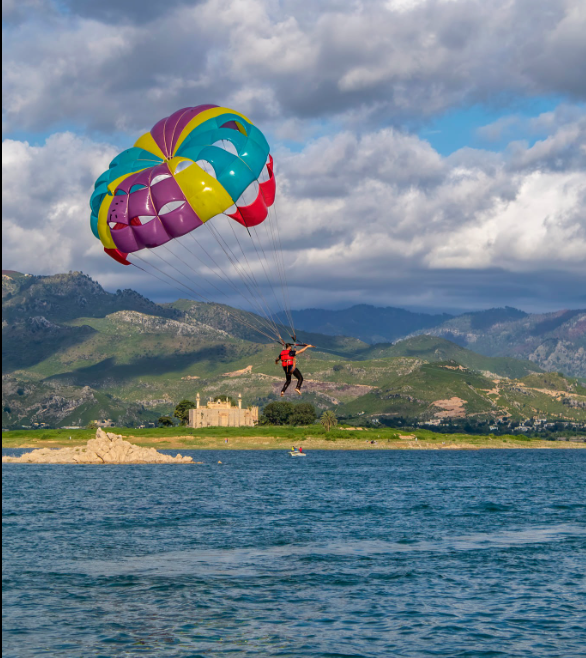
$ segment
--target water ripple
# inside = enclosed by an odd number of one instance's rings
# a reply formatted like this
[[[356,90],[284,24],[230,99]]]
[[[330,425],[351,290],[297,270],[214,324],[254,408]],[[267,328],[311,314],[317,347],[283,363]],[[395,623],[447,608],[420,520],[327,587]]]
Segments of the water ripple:
[[[19,658],[51,656],[67,658],[149,656],[177,658],[237,656],[327,657],[522,656],[570,658],[586,654],[583,624],[586,594],[585,454],[556,450],[545,453],[528,451],[458,453],[428,452],[313,452],[302,464],[277,452],[203,453],[207,467],[171,470],[154,467],[3,466],[3,656]]]

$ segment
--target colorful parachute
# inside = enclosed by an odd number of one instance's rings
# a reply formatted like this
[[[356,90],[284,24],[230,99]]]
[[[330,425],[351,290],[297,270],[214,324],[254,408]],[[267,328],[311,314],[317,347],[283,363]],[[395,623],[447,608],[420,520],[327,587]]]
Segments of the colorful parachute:
[[[269,146],[262,132],[238,112],[212,104],[183,109],[160,121],[131,148],[120,153],[96,182],[90,202],[92,231],[101,242],[106,253],[123,265],[132,265],[197,301],[213,301],[218,291],[226,298],[228,311],[263,337],[282,342],[282,318],[286,318],[291,334],[295,335],[286,284],[285,269],[276,214],[273,210],[271,221],[265,221],[275,201],[276,186]],[[256,317],[236,312],[231,307],[232,293],[240,295],[248,307],[255,309]],[[232,219],[246,227],[250,241],[244,244],[234,227]],[[217,261],[206,247],[206,236],[216,240],[219,256]],[[194,235],[194,231],[212,218],[224,214],[231,219],[207,223],[209,229]],[[144,249],[155,261],[143,258],[139,253]],[[277,277],[271,277],[272,265],[276,269]],[[256,230],[264,227],[265,236]],[[271,294],[278,309],[274,310]]]
[[[275,199],[275,182],[269,146],[263,134],[244,116],[238,112],[213,105],[201,105],[183,109],[160,121],[150,131],[139,138],[133,147],[122,152],[111,163],[109,169],[98,178],[90,201],[92,231],[101,241],[107,254],[122,264],[129,265],[128,255],[146,248],[153,249],[193,231],[213,217],[232,209],[227,215],[248,228],[262,223]],[[256,199],[247,205],[237,204],[242,195],[254,182],[258,182]],[[266,180],[259,182],[263,169]]]

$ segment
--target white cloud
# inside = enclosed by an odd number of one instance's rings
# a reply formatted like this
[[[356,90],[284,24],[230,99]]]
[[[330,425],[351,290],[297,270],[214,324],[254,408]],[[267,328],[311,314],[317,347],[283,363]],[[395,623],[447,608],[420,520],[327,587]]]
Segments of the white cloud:
[[[311,298],[315,304],[321,288],[322,301],[335,294],[358,300],[415,303],[441,283],[445,304],[461,296],[469,304],[476,294],[486,299],[492,282],[494,297],[490,303],[527,303],[557,295],[575,304],[586,281],[586,201],[585,138],[577,125],[566,124],[551,136],[529,148],[519,145],[503,155],[466,149],[442,159],[430,146],[414,137],[386,129],[359,138],[344,134],[315,142],[299,154],[291,154],[282,160],[281,181],[285,190],[279,202],[286,223],[296,235],[288,244],[297,289],[312,285]],[[575,137],[571,155],[566,149],[568,132]],[[582,152],[581,162],[574,154]]]
[[[517,177],[517,196],[512,201],[500,200],[488,211],[480,212],[474,221],[465,224],[452,231],[442,233],[437,243],[426,256],[425,262],[432,268],[455,268],[480,269],[499,267],[512,272],[527,270],[538,272],[553,267],[586,273],[585,259],[586,247],[586,219],[581,210],[586,190],[586,174],[574,172],[566,173],[537,172]]]
[[[73,13],[44,12],[12,25],[5,31],[4,84],[4,111],[7,128],[45,129],[64,120],[107,131],[122,126],[131,130],[143,129],[180,106],[204,102],[241,102],[254,109],[257,119],[283,120],[356,116],[397,125],[407,118],[425,117],[463,103],[486,102],[493,104],[512,95],[565,94],[575,99],[586,99],[586,80],[576,63],[586,60],[586,12],[582,0],[496,0],[490,3],[473,0],[398,2],[298,2],[275,3],[270,0],[207,0],[200,2],[170,2],[84,3],[68,0]]]
[[[7,131],[62,130],[64,126],[90,134],[135,133],[149,129],[155,121],[183,106],[212,101],[241,109],[272,135],[304,147],[298,152],[276,145],[280,216],[296,305],[342,300],[430,304],[434,295],[446,300],[494,294],[501,304],[508,294],[528,299],[566,292],[569,300],[584,282],[586,122],[582,105],[571,101],[586,99],[586,79],[576,62],[586,61],[586,6],[582,0],[371,0],[367,2],[290,0],[133,0],[90,3],[79,0],[5,2],[3,123]],[[109,261],[89,231],[87,204],[93,182],[117,150],[105,143],[58,132],[39,147],[14,139],[3,142],[3,254],[8,266],[40,273],[82,268],[110,287],[142,286],[142,274]],[[455,107],[561,94],[570,101],[531,120],[512,114],[479,131],[486,139],[513,140],[503,154],[465,148],[444,158],[430,144],[405,131],[404,126]],[[142,290],[153,291],[151,279]]]
[[[527,149],[519,145],[502,155],[465,149],[444,159],[421,139],[389,128],[359,136],[346,132],[312,141],[300,153],[277,151],[278,209],[289,279],[299,307],[307,303],[328,304],[339,298],[386,303],[421,303],[441,280],[445,304],[460,296],[473,297],[492,280],[498,280],[500,298],[506,297],[505,272],[513,289],[522,279],[524,296],[538,298],[555,270],[558,284],[565,281],[570,299],[586,276],[585,154],[577,161],[578,146],[567,152],[568,134],[586,144],[578,123],[561,125],[553,135]],[[4,142],[4,184],[3,249],[6,267],[36,272],[83,269],[111,287],[135,286],[144,291],[160,290],[157,282],[129,269],[123,269],[105,257],[89,229],[87,204],[92,184],[114,153],[114,148],[65,134],[52,136],[44,146],[36,147],[12,140]],[[224,258],[219,247],[208,244],[218,258]],[[474,271],[486,279],[480,285]],[[168,296],[177,296],[177,291],[169,289]]]
[[[51,273],[80,268],[85,265],[88,254],[97,255],[97,244],[89,229],[89,201],[94,181],[107,166],[117,151],[111,146],[95,143],[68,133],[52,135],[43,146],[32,146],[25,142],[6,139],[3,143],[2,190],[3,200],[2,235],[3,262],[10,263],[10,268],[36,273]]]

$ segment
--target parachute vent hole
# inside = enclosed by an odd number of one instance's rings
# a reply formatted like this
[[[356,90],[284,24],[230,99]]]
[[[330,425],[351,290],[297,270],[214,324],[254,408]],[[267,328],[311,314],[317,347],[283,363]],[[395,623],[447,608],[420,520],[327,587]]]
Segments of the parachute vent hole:
[[[250,205],[255,201],[257,197],[259,192],[258,185],[257,181],[253,181],[244,191],[236,202],[236,206],[242,207]]]
[[[212,146],[219,148],[229,153],[238,157],[238,152],[234,144],[228,139],[223,139],[225,140],[220,140],[213,143]]]
[[[261,183],[268,181],[271,177],[268,170],[267,166],[265,165],[262,170],[258,180]]]
[[[199,160],[195,163],[208,174],[214,178],[217,178],[216,173],[212,165],[208,161],[204,160]]]
[[[226,129],[231,129],[236,130],[243,134],[247,137],[247,132],[245,127],[241,122],[237,121],[229,121],[221,126],[221,128]]]
[[[186,201],[176,200],[178,201],[173,201],[169,202],[162,207],[159,211],[159,215],[163,215],[167,214],[184,206]]]
[[[146,189],[146,185],[142,184],[138,184],[134,185],[130,188],[129,193],[132,194],[136,192],[141,190]]]
[[[154,185],[158,184],[158,183],[171,177],[170,174],[162,174],[153,178],[150,183],[151,187]]]
[[[175,170],[175,174],[177,174],[186,169],[190,167],[193,163],[192,161],[184,160],[184,161],[179,162]]]

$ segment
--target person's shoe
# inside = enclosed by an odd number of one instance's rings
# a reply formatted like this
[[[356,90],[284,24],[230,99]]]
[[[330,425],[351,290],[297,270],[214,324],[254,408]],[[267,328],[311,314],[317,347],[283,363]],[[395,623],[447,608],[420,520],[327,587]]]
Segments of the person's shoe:
[[[285,394],[282,390],[280,394],[281,396],[282,398]]]
[[[302,394],[300,389],[298,388],[296,388],[295,391],[300,395]]]

